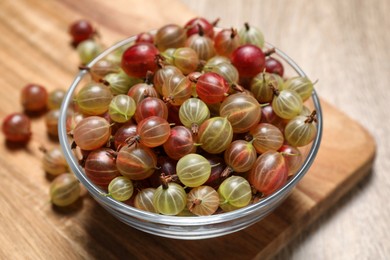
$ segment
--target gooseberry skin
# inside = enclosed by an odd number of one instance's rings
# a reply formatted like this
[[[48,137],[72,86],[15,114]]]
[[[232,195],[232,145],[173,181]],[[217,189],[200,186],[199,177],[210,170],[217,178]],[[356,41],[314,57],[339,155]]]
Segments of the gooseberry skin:
[[[46,130],[49,135],[53,137],[58,137],[58,125],[60,114],[60,110],[58,109],[54,109],[56,110],[50,110],[45,116],[45,120]]]
[[[76,44],[76,45],[81,42],[91,38],[95,35],[95,31],[93,27],[89,21],[85,20],[78,20],[74,22],[69,26],[69,33],[71,36],[74,44]]]
[[[162,214],[167,215],[177,215],[186,207],[186,203],[187,195],[183,187],[178,184],[174,183],[168,183],[165,185],[160,185],[154,193],[153,200],[153,204],[156,211]]]
[[[232,29],[224,29],[219,32],[214,38],[214,47],[218,55],[223,56],[230,58],[234,50],[240,46],[240,39],[235,29],[231,28]]]
[[[101,45],[99,43],[92,39],[88,39],[88,40],[83,41],[77,45],[77,49],[76,49],[80,59],[81,63],[81,64],[86,65],[101,53],[103,49]]]
[[[186,29],[187,37],[191,37],[190,36],[195,34],[199,34],[199,25],[201,28],[205,35],[212,39],[214,36],[214,26],[206,19],[202,17],[196,17],[187,22],[184,27]]]
[[[273,125],[268,123],[261,123],[251,129],[250,134],[253,138],[253,145],[258,153],[261,154],[267,151],[272,150],[276,150],[280,149],[284,142],[284,138],[283,134],[280,130],[280,129]]]
[[[177,160],[178,160],[184,156],[191,153],[195,153],[196,149],[192,135],[191,131],[187,128],[183,126],[176,126],[171,129],[169,138],[168,139],[163,145],[164,150],[167,155],[171,158]]]
[[[48,95],[47,91],[43,86],[36,84],[28,84],[22,89],[21,94],[21,103],[25,111],[32,112],[37,112],[45,110],[47,106],[48,99]]]
[[[208,60],[207,61],[204,67],[210,67],[210,68],[222,63],[231,63],[230,59],[226,57],[217,55],[213,57]]]
[[[90,82],[80,89],[75,98],[75,101],[78,106],[79,110],[84,114],[89,115],[99,115],[103,114],[108,111],[109,105],[113,97],[112,93],[108,87],[100,83]]]
[[[185,186],[192,187],[197,187],[203,184],[207,181],[210,176],[211,170],[211,166],[208,160],[204,157],[198,154],[191,153],[193,154],[188,154],[182,157],[178,162],[176,168],[176,173],[179,179]]]
[[[188,128],[192,129],[193,133],[197,135],[198,129],[198,127],[206,120],[210,118],[210,112],[207,106],[202,100],[195,98],[191,98],[187,100],[180,106],[179,113],[179,117],[182,124]]]
[[[170,133],[170,126],[168,122],[163,118],[156,116],[153,116],[146,118],[140,122],[137,127],[137,134],[139,137],[139,142],[144,145],[148,147],[156,147],[161,145],[165,143],[169,137]]]
[[[169,48],[176,48],[183,47],[185,43],[186,39],[186,33],[184,29],[178,25],[174,24],[168,24],[158,29],[154,38],[154,42],[157,47],[160,51],[164,51]]]
[[[287,166],[288,170],[288,174],[291,175],[295,174],[301,166],[303,161],[303,159],[301,151],[297,148],[290,145],[285,144],[278,150],[282,155],[283,156]]]
[[[60,109],[61,105],[66,93],[64,90],[60,89],[56,89],[52,91],[48,94],[47,108],[48,106],[49,110],[51,110]]]
[[[182,74],[182,72],[176,67],[171,65],[168,65],[164,66],[158,70],[156,72],[153,78],[154,87],[160,95],[163,95],[162,88],[165,81],[170,77],[177,74]]]
[[[191,83],[189,79],[183,75],[179,74],[175,74],[167,79],[165,81],[162,88],[163,96],[164,101],[168,102],[172,105],[175,106],[179,106],[185,101],[189,98],[190,98],[192,94],[192,90]]]
[[[217,188],[218,188],[220,184],[224,179],[222,175],[221,177],[222,172],[225,170],[226,166],[224,159],[218,155],[212,155],[208,154],[208,156],[204,155],[206,159],[207,159],[212,167],[211,168],[211,173],[209,179],[203,184],[209,186],[210,186],[216,189]]]
[[[276,74],[282,77],[283,77],[284,72],[284,68],[281,62],[278,60],[272,57],[267,57],[265,61],[265,70],[266,72]]]
[[[208,65],[206,64],[203,69],[203,71],[208,72],[212,72],[216,73],[220,75],[226,80],[229,85],[230,86],[237,83],[239,80],[239,74],[236,68],[229,62],[222,62],[215,65]]]
[[[242,173],[249,171],[252,167],[257,158],[256,150],[251,142],[248,142],[244,140],[234,140],[224,152],[224,159],[226,163],[231,170],[235,172]]]
[[[215,55],[215,50],[213,42],[213,40],[208,37],[204,35],[196,34],[192,34],[186,41],[185,46],[194,49],[198,55],[199,59],[199,60],[203,60],[206,61]]]
[[[303,104],[301,97],[294,91],[290,90],[282,90],[276,95],[274,97],[272,101],[272,107],[275,113],[280,117],[284,119],[291,119],[300,114],[302,110]]]
[[[152,175],[156,168],[157,160],[155,155],[153,151],[147,147],[146,147],[140,145],[124,146],[118,153],[116,161],[117,169],[122,175],[127,177],[132,180],[142,180],[147,178]]]
[[[4,118],[2,125],[2,130],[4,134],[7,141],[23,143],[28,142],[32,134],[31,131],[31,120],[25,115],[21,113],[13,113]]]
[[[94,81],[98,82],[107,75],[110,74],[117,74],[120,70],[120,66],[116,63],[106,58],[103,58],[95,63],[89,70],[91,76]]]
[[[153,202],[153,197],[156,189],[154,188],[146,188],[144,189],[143,189],[136,194],[134,201],[134,206],[139,209],[154,213],[158,213],[154,207]]]
[[[106,148],[102,148],[91,151],[88,155],[85,161],[84,170],[87,176],[94,184],[104,188],[106,188],[112,180],[116,177],[120,175],[120,174],[116,166],[116,162],[115,153],[112,149]]]
[[[134,117],[137,123],[141,122],[144,119],[151,116],[156,116],[161,117],[167,120],[168,116],[168,110],[167,106],[161,99],[153,97],[148,97],[140,101],[136,108],[136,111]]]
[[[240,46],[234,50],[231,56],[231,60],[232,64],[236,67],[239,73],[240,77],[247,78],[253,77],[265,69],[265,56],[262,50],[258,47],[254,45],[250,44],[246,44]]]
[[[285,128],[284,134],[287,142],[291,145],[297,147],[301,147],[306,145],[310,143],[315,138],[317,131],[316,124],[311,121],[308,116],[297,116],[289,121]]]
[[[251,185],[255,187],[255,189],[267,196],[271,194],[280,188],[286,183],[288,175],[288,170],[283,156],[277,151],[269,150],[258,157],[253,167],[248,176],[248,180]]]
[[[83,119],[87,117],[87,116],[83,114],[78,112],[75,112],[67,115],[66,124],[66,129],[67,133],[73,133],[73,131],[77,124]]]
[[[75,202],[80,196],[81,188],[78,179],[71,173],[63,173],[55,178],[50,185],[50,192],[49,190],[51,201],[55,206],[63,207],[68,206]]]
[[[263,48],[265,42],[263,33],[257,28],[253,26],[251,26],[247,23],[245,23],[243,27],[239,30],[238,34],[240,39],[240,43],[243,44],[252,44],[258,46],[259,48]]]
[[[274,92],[273,88],[281,89],[283,84],[283,79],[279,76],[278,75],[265,72],[266,73],[262,72],[258,74],[252,79],[252,80],[250,84],[250,90],[253,94],[260,104],[269,103],[273,102],[272,101],[274,96]]]
[[[66,160],[63,154],[61,149],[59,147],[55,147],[51,149],[47,151],[46,150],[42,160],[42,164],[44,171],[52,175],[57,175],[68,172],[69,168]]]
[[[153,44],[154,42],[154,38],[152,34],[147,32],[142,32],[144,33],[139,33],[136,37],[135,43],[137,43],[144,42]]]
[[[244,133],[248,131],[257,124],[258,124],[261,118],[261,107],[255,98],[249,95],[241,93],[237,93],[227,97],[222,103],[220,107],[220,116],[228,119],[231,124],[234,133]]]
[[[156,55],[160,53],[154,45],[149,43],[142,42],[131,46],[124,52],[122,58],[121,67],[127,75],[134,77],[142,78],[146,76],[147,71],[155,72],[158,68],[155,59]]]
[[[201,216],[206,216],[214,214],[217,210],[219,206],[219,196],[216,190],[211,187],[207,186],[200,186],[192,189],[187,195],[187,207],[189,211],[196,215]]]
[[[142,100],[148,97],[159,97],[159,96],[156,90],[153,86],[153,85],[145,83],[138,83],[129,89],[127,95],[133,98],[137,105]]]
[[[134,114],[136,110],[136,104],[134,100],[134,99],[127,95],[122,94],[115,96],[111,101],[109,107],[109,112],[108,110],[111,119],[115,122],[122,123],[124,123],[130,120]]]
[[[287,79],[285,83],[283,89],[287,89],[292,90],[297,92],[298,94],[302,99],[302,101],[306,101],[309,97],[310,98],[314,88],[313,84],[310,79],[306,78],[308,77],[304,77],[296,76],[298,77],[294,77]]]
[[[130,88],[136,84],[141,83],[142,83],[142,80],[138,78],[130,77],[122,71],[121,71],[117,73],[110,73],[104,76],[103,78],[103,82],[108,85],[111,91],[114,95],[125,94],[127,94]]]
[[[230,176],[222,182],[218,189],[218,193],[220,197],[220,207],[224,204],[229,204],[235,208],[239,208],[247,206],[250,202],[252,197],[252,191],[250,185],[247,180],[243,177],[239,176]]]
[[[182,47],[175,50],[172,56],[173,60],[173,65],[175,66],[185,75],[195,71],[198,68],[199,64],[199,60],[198,55],[195,50],[189,47]]]
[[[114,145],[117,150],[120,150],[120,148],[128,144],[127,143],[126,141],[136,136],[137,135],[136,128],[137,130],[137,125],[130,121],[129,122],[120,127],[115,133],[114,138]]]
[[[111,133],[111,129],[110,125],[107,120],[101,117],[95,116],[91,116],[81,120],[76,126],[73,133],[74,142],[83,150],[93,150],[99,148],[107,143],[110,137]]]
[[[197,79],[196,88],[197,95],[207,104],[213,104],[218,103],[224,100],[229,90],[229,86],[224,78],[218,74],[213,72],[206,72]]]
[[[128,178],[123,176],[119,176],[117,177],[116,177],[109,183],[108,188],[108,195],[112,197],[114,199],[118,201],[125,201],[129,199],[130,199],[133,194],[134,190],[134,187],[132,181]]]
[[[204,150],[209,153],[214,154],[220,153],[224,151],[229,146],[232,141],[233,137],[233,130],[231,125],[227,118],[221,117],[215,117],[208,119],[201,124],[198,134],[199,138],[199,142]]]

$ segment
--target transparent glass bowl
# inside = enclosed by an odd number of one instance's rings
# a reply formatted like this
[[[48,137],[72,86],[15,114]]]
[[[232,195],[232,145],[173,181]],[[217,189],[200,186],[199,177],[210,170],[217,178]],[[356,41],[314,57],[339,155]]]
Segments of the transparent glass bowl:
[[[88,76],[87,70],[81,70],[76,76],[67,93],[62,104],[59,125],[59,140],[69,166],[94,199],[104,208],[121,221],[135,228],[145,232],[160,236],[186,240],[202,239],[221,236],[241,230],[257,222],[262,219],[275,209],[289,194],[307,172],[312,164],[319,148],[322,134],[322,115],[320,101],[314,90],[312,96],[305,104],[306,106],[317,111],[317,124],[318,130],[315,138],[311,145],[306,146],[302,153],[304,157],[304,161],[301,167],[288,181],[283,187],[274,193],[256,203],[240,209],[230,212],[207,216],[167,216],[148,212],[140,210],[106,196],[101,195],[104,191],[90,181],[84,172],[71,148],[71,144],[72,140],[68,137],[66,129],[66,118],[72,111],[70,108],[73,102],[73,97],[84,78]],[[286,77],[297,76],[306,76],[302,69],[290,58],[281,51],[275,48],[276,53],[272,55],[284,63],[285,73]],[[86,66],[91,67],[98,61],[119,48],[126,46],[134,41],[136,37],[130,37],[113,45],[102,53]],[[265,48],[272,48],[275,47],[267,43]]]

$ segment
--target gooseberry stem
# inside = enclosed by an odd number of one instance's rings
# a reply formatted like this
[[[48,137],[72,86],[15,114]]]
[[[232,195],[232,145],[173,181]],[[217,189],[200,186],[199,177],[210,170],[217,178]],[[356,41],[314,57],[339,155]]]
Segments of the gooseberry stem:
[[[313,110],[312,112],[307,118],[304,122],[305,123],[311,123],[314,122],[312,121],[317,122],[316,114],[316,110]]]

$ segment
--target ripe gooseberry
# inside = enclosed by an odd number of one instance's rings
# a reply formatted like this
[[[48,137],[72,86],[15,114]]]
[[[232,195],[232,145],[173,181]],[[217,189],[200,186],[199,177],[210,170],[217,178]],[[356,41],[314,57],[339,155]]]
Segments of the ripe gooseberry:
[[[195,143],[192,134],[191,130],[183,126],[176,126],[171,129],[169,138],[167,140],[163,145],[164,150],[169,157],[173,159],[178,160],[184,156],[191,153],[195,153],[196,149]]]
[[[158,116],[163,118],[166,119],[168,118],[168,109],[166,103],[164,103],[161,99],[153,97],[147,97],[139,102],[136,108],[135,114],[134,117],[137,123],[141,122],[144,119],[151,116]]]
[[[220,107],[220,116],[228,119],[231,124],[234,133],[244,133],[248,131],[254,126],[260,122],[261,116],[261,107],[255,98],[249,95],[242,93],[236,93],[227,97],[222,103]]]
[[[46,109],[48,100],[48,95],[47,91],[43,86],[36,84],[28,84],[22,89],[21,94],[21,102],[24,109],[29,112],[38,112],[43,110]]]
[[[31,122],[29,118],[25,115],[21,113],[14,113],[9,115],[3,120],[2,129],[3,132],[7,141],[14,142],[19,142],[23,143],[28,141],[32,135],[31,130]]]
[[[156,157],[154,153],[150,148],[139,145],[124,146],[118,153],[116,160],[116,165],[118,170],[122,175],[127,177],[132,180],[142,180],[147,178],[151,176],[154,172],[156,168],[157,161]]]
[[[81,120],[76,126],[73,132],[73,136],[75,144],[83,150],[94,150],[101,147],[107,143],[110,137],[111,133],[111,127],[108,121],[102,117],[96,116],[91,116]]]
[[[202,60],[206,61],[215,55],[215,50],[213,42],[213,40],[204,34],[203,30],[199,25],[199,30],[198,34],[194,34],[189,37],[186,41],[185,46],[194,49],[198,55],[199,59]]]
[[[314,110],[311,115],[307,116],[298,116],[289,121],[285,128],[284,134],[287,142],[291,145],[297,147],[305,146],[311,142],[315,138],[317,130],[316,121],[317,123],[316,115],[316,111]]]
[[[229,86],[224,78],[218,74],[213,72],[207,72],[203,74],[197,79],[195,79],[196,83],[196,92],[200,99],[201,99],[207,104],[214,104],[223,101],[227,94],[229,90]]]
[[[72,23],[69,28],[69,34],[70,34],[72,38],[73,44],[77,45],[81,42],[91,38],[95,35],[95,31],[92,25],[89,21],[85,20],[79,20]]]
[[[161,185],[155,190],[153,198],[153,204],[156,211],[162,214],[167,215],[176,215],[183,211],[186,206],[187,195],[183,187],[176,183],[171,182],[169,183],[165,183]]]
[[[199,32],[199,27],[201,27],[205,35],[212,39],[214,36],[214,25],[212,24],[206,19],[202,17],[197,17],[190,20],[185,24],[184,28],[186,29],[187,37],[190,37],[191,35],[198,34]]]
[[[265,195],[269,195],[283,186],[287,180],[288,172],[287,166],[285,162],[284,157],[278,152],[273,150],[269,150],[259,156],[254,164],[252,169],[249,174],[248,179],[251,185],[255,187],[259,191]]]
[[[210,176],[211,170],[211,166],[208,160],[204,157],[198,154],[191,153],[184,156],[178,161],[176,168],[176,173],[179,179],[185,186],[192,187],[197,187],[203,184],[207,181]]]
[[[170,133],[170,126],[168,122],[164,118],[156,116],[151,116],[144,119],[138,123],[137,128],[137,135],[129,140],[130,145],[135,142],[140,142],[141,144],[151,148],[159,146],[165,143],[169,137]]]
[[[106,148],[102,148],[91,151],[85,160],[84,169],[85,173],[90,180],[96,185],[106,188],[112,180],[116,177],[120,175],[119,171],[117,170],[116,163],[116,157],[115,153],[112,149]]]
[[[108,109],[113,96],[109,88],[103,84],[94,82],[90,82],[82,87],[78,93],[76,94],[75,101],[80,111],[81,112],[87,115],[100,115],[106,112]]]
[[[134,205],[136,208],[150,212],[157,213],[156,209],[154,207],[153,203],[153,199],[154,193],[156,189],[154,188],[146,188],[144,189],[143,189],[136,194],[134,201]]]
[[[264,36],[262,32],[257,28],[253,26],[250,26],[249,23],[245,23],[243,28],[240,29],[239,32],[240,43],[243,44],[252,44],[258,46],[259,48],[263,48],[264,44]]]
[[[250,130],[250,135],[252,136],[253,144],[253,145],[258,153],[261,154],[269,150],[277,150],[282,146],[284,142],[284,138],[283,134],[280,129],[272,124],[266,123],[260,123]]]
[[[265,71],[270,73],[277,74],[282,77],[283,77],[284,72],[284,68],[281,62],[278,60],[272,57],[267,57],[265,61]]]
[[[158,67],[155,61],[156,56],[159,52],[157,48],[152,44],[144,42],[140,42],[128,48],[123,54],[122,59],[121,66],[125,73],[133,77],[137,77],[141,78],[145,76],[148,71],[155,72],[158,68]]]
[[[219,206],[219,196],[215,189],[211,187],[207,186],[200,186],[192,189],[187,195],[187,207],[189,211],[196,215],[201,216],[205,216],[214,214],[217,210]]]
[[[132,181],[128,178],[123,176],[119,176],[117,177],[116,177],[112,180],[111,181],[108,186],[108,196],[109,196],[118,201],[125,201],[129,199],[133,195],[134,187]]]
[[[243,173],[250,170],[257,158],[256,150],[252,143],[253,142],[248,142],[244,140],[234,140],[224,152],[224,159],[227,165],[226,170],[222,173],[222,177],[227,177],[231,172]]]
[[[176,48],[183,47],[185,43],[186,39],[186,35],[185,28],[184,30],[181,26],[174,24],[168,24],[158,29],[154,38],[154,42],[157,47],[160,51],[164,51],[169,48]]]
[[[66,160],[63,154],[61,149],[58,147],[54,147],[53,149],[47,150],[43,148],[40,149],[44,152],[44,155],[42,160],[42,164],[44,171],[52,175],[57,175],[68,172],[69,168]]]
[[[62,207],[68,206],[74,203],[80,196],[81,189],[80,184],[77,178],[71,173],[63,173],[54,179],[50,186],[50,195],[51,201],[54,205]]]
[[[224,29],[219,32],[215,37],[214,40],[214,46],[216,51],[218,55],[223,56],[230,58],[234,50],[239,46],[240,46],[240,39],[238,35],[237,30],[233,28],[229,29]]]
[[[220,207],[225,211],[230,211],[232,208],[228,206],[232,206],[235,209],[247,206],[249,204],[252,197],[252,191],[250,185],[247,180],[243,177],[239,176],[230,176],[222,182],[218,189],[218,192],[220,196]]]
[[[220,153],[224,151],[229,146],[232,141],[233,135],[233,130],[231,125],[227,118],[221,117],[214,117],[209,119],[208,119],[201,124],[198,134],[199,138],[198,142],[201,144],[202,149],[209,153],[214,154]]]
[[[250,44],[246,44],[240,46],[233,51],[231,58],[232,63],[237,69],[239,73],[240,77],[247,78],[253,77],[259,73],[264,70],[265,64],[265,56],[263,52],[260,48],[255,45]]]

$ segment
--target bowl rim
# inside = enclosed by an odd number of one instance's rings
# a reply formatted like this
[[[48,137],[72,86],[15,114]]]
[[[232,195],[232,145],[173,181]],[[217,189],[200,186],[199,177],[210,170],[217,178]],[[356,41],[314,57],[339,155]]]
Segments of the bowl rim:
[[[73,100],[72,96],[76,88],[80,82],[88,72],[88,70],[101,59],[117,49],[135,41],[136,36],[132,36],[119,41],[105,50],[79,71],[67,91],[61,106],[58,129],[60,145],[64,153],[64,155],[71,169],[79,180],[88,191],[99,203],[103,203],[111,208],[124,214],[145,221],[167,225],[176,226],[196,226],[216,224],[233,220],[249,215],[256,211],[271,204],[283,195],[291,190],[304,176],[314,161],[319,149],[321,141],[323,128],[323,119],[320,101],[314,88],[311,96],[317,113],[317,133],[304,162],[300,168],[294,175],[284,186],[272,194],[254,203],[242,208],[229,212],[225,212],[208,216],[170,216],[144,211],[113,199],[107,196],[102,196],[103,190],[94,185],[83,172],[83,170],[76,159],[68,142],[68,134],[66,130],[67,111],[69,106]],[[270,43],[266,42],[266,47],[275,49],[275,53],[291,66],[299,76],[307,77],[305,73],[290,57]]]

